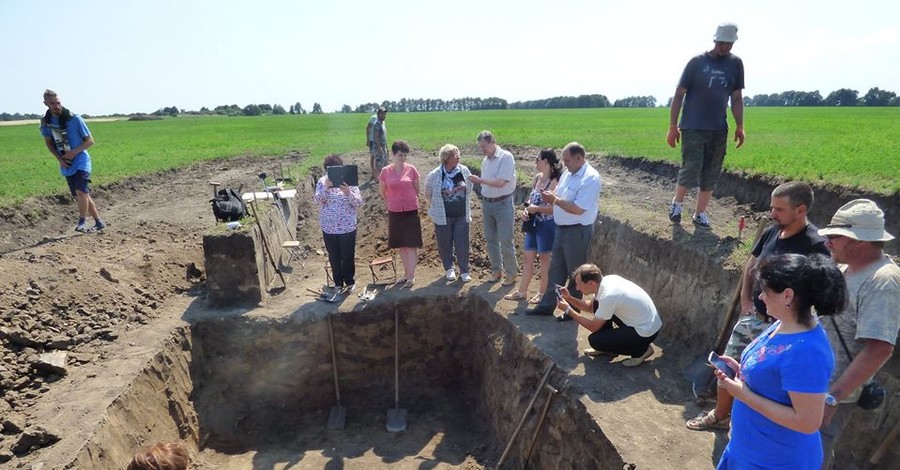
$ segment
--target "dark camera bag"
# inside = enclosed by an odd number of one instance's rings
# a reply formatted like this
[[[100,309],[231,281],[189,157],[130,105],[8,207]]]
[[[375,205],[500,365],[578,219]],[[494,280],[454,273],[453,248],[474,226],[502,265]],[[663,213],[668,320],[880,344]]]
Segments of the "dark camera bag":
[[[238,193],[232,189],[220,189],[214,199],[210,200],[214,215],[217,221],[223,222],[238,221],[247,215],[246,205]]]
[[[886,390],[873,379],[863,387],[857,404],[862,410],[872,410],[878,408],[883,402],[886,395]],[[845,352],[845,353],[852,364],[853,358],[833,316],[831,318],[832,323]]]

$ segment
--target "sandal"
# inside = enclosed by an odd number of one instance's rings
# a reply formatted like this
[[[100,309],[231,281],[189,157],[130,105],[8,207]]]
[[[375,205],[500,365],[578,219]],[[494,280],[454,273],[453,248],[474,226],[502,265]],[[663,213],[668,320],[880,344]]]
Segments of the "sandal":
[[[521,300],[526,298],[526,294],[523,293],[518,291],[515,291],[511,293],[504,296],[503,298],[507,300]]]
[[[539,293],[537,294],[536,294],[531,298],[528,301],[529,304],[539,304],[543,296],[543,293]]]
[[[411,290],[414,285],[414,279],[409,279],[404,282],[403,287]]]
[[[404,284],[408,282],[407,278],[403,277],[395,281],[395,284]]]
[[[727,430],[730,426],[730,416],[718,420],[715,415],[715,410],[711,410],[706,413],[702,413],[696,417],[686,422],[686,428],[692,430],[698,431],[713,430]]]

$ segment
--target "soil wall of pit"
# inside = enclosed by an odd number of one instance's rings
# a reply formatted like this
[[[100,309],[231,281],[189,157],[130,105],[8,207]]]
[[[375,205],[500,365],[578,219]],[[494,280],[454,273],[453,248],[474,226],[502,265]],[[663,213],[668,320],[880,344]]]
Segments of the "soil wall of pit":
[[[605,273],[622,275],[643,287],[654,300],[664,323],[664,329],[661,334],[668,340],[677,340],[689,345],[712,345],[725,320],[725,314],[740,278],[740,272],[726,270],[714,258],[699,255],[695,249],[673,242],[661,240],[634,229],[629,225],[611,217],[600,215],[594,229],[594,236],[588,252],[588,260],[597,263]]]
[[[691,348],[699,356],[712,347],[720,330],[740,276],[738,270],[726,270],[712,257],[699,254],[695,249],[672,241],[661,240],[634,229],[628,224],[602,214],[598,219],[588,257],[591,262],[596,262],[606,273],[623,275],[645,288],[655,301],[664,323],[659,341],[681,342]],[[837,463],[847,465],[867,459],[881,443],[881,439],[872,439],[872,435],[885,437],[900,418],[900,354],[895,353],[875,378],[888,390],[884,406],[872,411],[856,410],[837,448]]]
[[[518,423],[549,362],[545,356],[483,300],[474,297],[469,299],[421,298],[396,304],[373,304],[363,311],[345,312],[332,315],[342,401],[350,411],[362,409],[386,410],[394,405],[394,309],[400,313],[400,384],[401,406],[407,408],[412,421],[435,391],[466,396],[471,402],[477,421],[484,421],[497,438],[494,447],[505,443]],[[292,320],[264,320],[260,319],[207,321],[194,325],[193,375],[196,386],[194,398],[200,424],[208,446],[218,450],[247,448],[247,436],[275,429],[289,436],[298,416],[319,415],[324,427],[325,413],[335,402],[327,320],[299,318]],[[563,391],[553,402],[540,438],[529,462],[536,468],[622,468],[622,459],[587,413],[579,397],[564,380],[565,374],[556,369],[550,382]],[[521,465],[537,419],[533,413],[512,450],[510,462]],[[540,407],[547,394],[543,392],[535,407]]]
[[[256,201],[255,205],[260,224],[256,224],[252,218],[244,220],[251,226],[228,231],[222,223],[203,236],[204,261],[207,278],[208,301],[211,305],[256,304],[265,300],[269,286],[274,284],[280,288],[280,280],[270,257],[281,272],[290,270],[290,252],[282,247],[283,242],[295,239],[298,214],[296,198]]]
[[[81,449],[69,465],[52,468],[70,468],[90,470],[120,470],[127,467],[133,456],[141,447],[155,443],[180,441],[186,444],[193,454],[197,451],[199,421],[191,403],[193,382],[190,371],[191,349],[190,330],[185,326],[174,331],[160,351],[149,361],[130,387],[114,399],[107,410],[107,416],[96,429],[92,437]]]
[[[815,201],[809,213],[810,220],[821,228],[827,225],[833,215],[841,206],[854,199],[863,198],[873,200],[885,213],[886,231],[897,236],[900,232],[900,193],[882,194],[858,189],[817,184],[813,183]],[[715,198],[733,197],[740,203],[751,204],[754,210],[764,212],[769,210],[771,193],[779,184],[789,181],[764,175],[753,175],[723,170],[714,193]],[[679,166],[668,162],[650,160],[642,158],[616,157],[608,157],[626,168],[643,171],[677,180]],[[900,243],[891,243],[886,245],[885,250],[894,255],[900,255]]]

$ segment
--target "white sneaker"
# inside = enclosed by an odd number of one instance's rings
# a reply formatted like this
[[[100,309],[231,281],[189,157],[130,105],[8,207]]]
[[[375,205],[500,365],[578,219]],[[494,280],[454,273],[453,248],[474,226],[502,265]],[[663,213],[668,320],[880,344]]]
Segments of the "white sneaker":
[[[465,283],[467,283],[471,281],[471,277],[469,273],[462,273],[461,276],[461,281]]]
[[[446,271],[446,279],[449,281],[455,281],[457,278],[457,276],[454,268],[452,268]]]

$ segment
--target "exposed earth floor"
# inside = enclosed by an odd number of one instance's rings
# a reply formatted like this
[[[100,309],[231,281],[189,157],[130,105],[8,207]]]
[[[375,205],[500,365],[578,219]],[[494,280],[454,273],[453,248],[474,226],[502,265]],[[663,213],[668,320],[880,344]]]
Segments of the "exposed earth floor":
[[[4,426],[0,449],[11,467],[41,461],[42,450],[16,457],[9,450],[18,438],[15,429],[57,410],[52,431],[57,437],[86,436],[98,410],[107,407],[115,383],[94,383],[100,370],[126,383],[171,329],[199,319],[236,313],[206,307],[201,235],[214,225],[207,180],[216,179],[228,187],[257,188],[257,174],[281,163],[296,165],[303,155],[263,158],[244,157],[200,163],[190,167],[131,179],[95,190],[94,197],[109,228],[99,233],[73,235],[75,206],[66,196],[34,198],[14,207],[0,208],[0,338],[3,342],[0,370],[0,412]],[[682,372],[698,353],[681,339],[661,336],[651,359],[641,367],[626,370],[620,363],[624,358],[590,358],[580,353],[588,346],[586,330],[547,317],[517,316],[527,305],[502,298],[516,287],[486,282],[489,268],[481,227],[480,204],[476,199],[471,227],[472,283],[446,282],[436,249],[433,227],[423,208],[421,212],[425,248],[421,250],[414,288],[379,287],[380,300],[416,296],[482,296],[566,372],[581,394],[581,401],[626,462],[648,469],[712,468],[728,440],[724,432],[690,432],[683,423],[701,410]],[[338,440],[311,430],[302,453],[292,452],[290,445],[224,453],[204,451],[195,456],[193,468],[324,468],[337,459],[342,468],[380,468],[404,462],[413,468],[486,468],[494,463],[502,448],[485,445],[477,423],[462,417],[467,402],[451,396],[417,418],[405,436],[370,431],[384,415],[359,415]],[[674,228],[665,215],[675,184],[670,176],[630,168],[613,159],[590,156],[604,180],[600,211],[658,239],[679,241],[701,256],[713,257],[731,269],[747,257],[747,244],[737,239],[737,222],[742,216],[755,224],[766,215],[730,198],[714,198],[710,210],[714,231],[697,230],[688,222]],[[265,304],[239,315],[270,317],[289,315],[300,305],[316,301],[307,293],[324,283],[324,247],[310,196],[312,176],[299,180],[301,216],[297,228],[305,266],[289,276],[287,289],[272,296]],[[357,294],[369,277],[367,262],[386,254],[385,209],[375,186],[365,182],[357,246]],[[38,353],[67,351],[66,375],[34,367]],[[74,385],[97,388],[94,403],[67,403],[54,390]],[[414,149],[409,159],[423,175],[439,164],[436,154]],[[512,147],[520,166],[530,174],[537,148]],[[345,163],[359,164],[361,181],[368,181],[367,153],[344,155]],[[345,316],[367,307],[354,294],[337,306]],[[463,158],[476,157],[474,148],[465,148]],[[313,309],[333,310],[336,305],[321,303]],[[539,280],[532,281],[529,294],[537,293]],[[521,264],[521,233],[517,233],[517,248]]]

